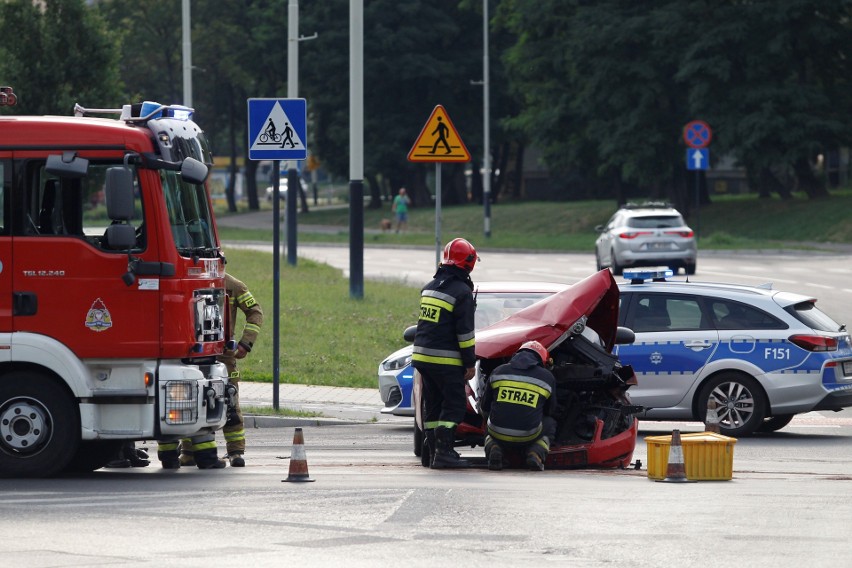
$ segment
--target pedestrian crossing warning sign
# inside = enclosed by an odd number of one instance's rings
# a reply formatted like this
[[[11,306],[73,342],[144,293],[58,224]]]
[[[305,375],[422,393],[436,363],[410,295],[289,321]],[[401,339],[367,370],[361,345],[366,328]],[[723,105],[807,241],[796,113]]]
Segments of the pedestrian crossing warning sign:
[[[263,99],[254,98],[248,99],[249,121],[249,160],[303,160],[307,158],[306,137],[306,106],[305,99]]]
[[[469,162],[471,158],[470,154],[454,126],[443,106],[437,104],[408,154],[408,160],[412,162]]]

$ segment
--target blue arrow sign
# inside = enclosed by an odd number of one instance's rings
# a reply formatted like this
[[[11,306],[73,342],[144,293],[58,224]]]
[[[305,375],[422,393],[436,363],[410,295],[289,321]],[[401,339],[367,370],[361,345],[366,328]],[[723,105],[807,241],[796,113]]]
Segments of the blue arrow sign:
[[[252,98],[248,100],[248,143],[250,160],[303,160],[307,159],[306,104],[305,99],[273,99]]]
[[[688,170],[707,170],[709,167],[709,149],[705,148],[697,149],[691,148],[686,151],[686,164]]]

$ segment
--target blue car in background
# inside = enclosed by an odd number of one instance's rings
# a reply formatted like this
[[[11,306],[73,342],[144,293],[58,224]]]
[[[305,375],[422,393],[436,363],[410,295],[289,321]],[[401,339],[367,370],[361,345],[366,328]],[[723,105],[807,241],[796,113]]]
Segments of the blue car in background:
[[[475,290],[477,305],[475,316],[475,330],[480,330],[502,320],[520,310],[558,292],[566,289],[569,285],[547,282],[484,282],[476,284]],[[380,412],[399,416],[414,416],[415,412],[412,403],[413,369],[411,365],[412,346],[409,344],[396,351],[383,360],[378,367],[378,383],[380,394],[384,407]]]

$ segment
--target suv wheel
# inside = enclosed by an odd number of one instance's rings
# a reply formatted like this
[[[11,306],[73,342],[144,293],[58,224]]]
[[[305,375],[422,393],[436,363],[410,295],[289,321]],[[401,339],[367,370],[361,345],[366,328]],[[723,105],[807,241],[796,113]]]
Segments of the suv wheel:
[[[614,250],[611,250],[610,264],[613,274],[618,276],[623,274],[623,267],[618,264],[616,256]]]

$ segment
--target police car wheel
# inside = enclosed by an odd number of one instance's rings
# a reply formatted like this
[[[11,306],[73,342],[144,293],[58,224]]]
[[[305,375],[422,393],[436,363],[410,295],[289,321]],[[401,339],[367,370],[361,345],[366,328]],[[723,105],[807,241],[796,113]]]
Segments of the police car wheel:
[[[705,410],[710,396],[714,397],[717,403],[717,411],[721,433],[727,436],[735,437],[746,436],[751,434],[758,430],[763,423],[766,412],[765,394],[757,382],[753,378],[741,373],[731,372],[723,372],[709,380],[701,390],[698,400],[697,408],[699,412],[699,418],[703,419]]]

